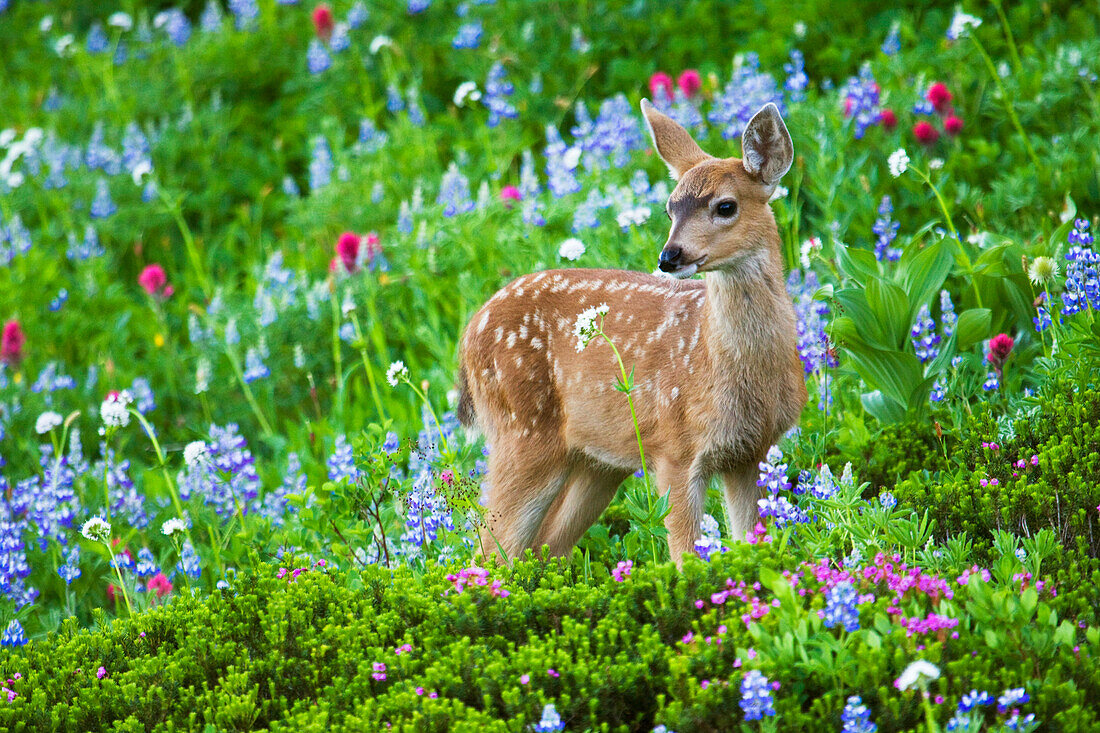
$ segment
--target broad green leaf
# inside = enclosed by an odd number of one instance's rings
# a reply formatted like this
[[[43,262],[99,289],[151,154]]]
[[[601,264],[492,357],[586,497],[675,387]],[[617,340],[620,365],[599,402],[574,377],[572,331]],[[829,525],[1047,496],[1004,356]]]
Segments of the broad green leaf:
[[[898,348],[902,347],[913,320],[910,316],[909,301],[904,290],[898,286],[884,280],[872,280],[867,283],[866,292],[867,303],[876,317],[883,336],[890,348]]]
[[[845,288],[836,292],[835,297],[842,315],[851,319],[855,325],[854,334],[850,337],[881,349],[892,349],[897,347],[887,337],[880,324],[875,313],[868,303],[866,290],[859,288]]]
[[[899,270],[902,280],[902,284],[909,298],[909,315],[907,319],[910,325],[914,320],[921,306],[929,302],[940,290],[952,266],[952,256],[945,239],[931,244],[910,259],[903,257],[903,263],[899,263]]]
[[[877,420],[882,423],[898,423],[903,421],[907,415],[905,407],[893,400],[884,397],[881,392],[876,390],[872,392],[862,394],[860,398],[865,410]]]
[[[1048,239],[1047,246],[1047,255],[1052,256],[1067,240],[1068,234],[1074,225],[1074,219],[1072,216],[1060,225],[1051,235]],[[1074,205],[1074,215],[1077,209]]]
[[[967,309],[959,315],[955,335],[958,351],[967,351],[975,344],[989,337],[991,322],[991,310],[983,308]]]
[[[1009,245],[1007,243],[992,247],[983,251],[974,261],[974,272],[992,276],[1006,274],[1006,270],[1004,266],[1004,254]]]
[[[878,262],[875,258],[873,253],[868,250],[852,248],[839,244],[836,247],[837,264],[842,275],[864,284],[874,279],[878,279],[881,275]]]
[[[853,367],[872,390],[880,390],[884,396],[902,405],[907,405],[911,394],[923,379],[923,374],[916,356],[908,353],[875,349],[863,349],[848,352]]]

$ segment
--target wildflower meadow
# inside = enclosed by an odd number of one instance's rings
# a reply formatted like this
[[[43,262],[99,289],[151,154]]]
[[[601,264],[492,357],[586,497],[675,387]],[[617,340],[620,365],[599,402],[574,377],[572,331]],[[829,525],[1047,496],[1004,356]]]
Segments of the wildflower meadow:
[[[610,0],[189,0],[179,3],[0,0],[0,728],[5,730],[540,731],[1100,731],[1100,214],[1100,9],[1095,2],[674,2]],[[661,397],[612,324],[640,315],[626,298],[577,305],[554,348],[615,354],[615,379],[589,376],[573,389],[623,404],[616,430],[637,436],[638,465],[576,545],[561,558],[536,549],[502,559],[491,541],[492,440],[460,424],[459,342],[479,307],[517,277],[565,268],[656,271],[671,227],[664,208],[675,187],[641,111],[646,98],[717,158],[742,157],[741,138],[756,112],[774,104],[793,140],[793,165],[770,193],[797,352],[809,399],[753,472],[760,497],[750,532],[734,537],[718,481],[709,487],[692,554],[669,557],[671,486],[661,486],[638,421]],[[513,421],[543,408],[519,403]]]

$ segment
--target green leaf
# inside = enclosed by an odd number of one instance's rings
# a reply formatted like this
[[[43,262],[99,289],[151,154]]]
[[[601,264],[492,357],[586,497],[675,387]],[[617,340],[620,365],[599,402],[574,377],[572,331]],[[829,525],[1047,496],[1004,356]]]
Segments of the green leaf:
[[[842,275],[863,284],[881,277],[879,266],[878,262],[871,251],[857,248],[850,248],[844,245],[838,244],[835,246],[838,267]]]
[[[1052,256],[1066,240],[1069,232],[1074,227],[1074,218],[1072,216],[1064,222],[1052,233],[1047,242],[1047,254]],[[1076,208],[1074,205],[1074,215]]]
[[[928,246],[908,259],[909,249],[898,264],[903,287],[909,298],[909,310],[907,325],[914,321],[921,305],[928,303],[940,290],[952,266],[952,255],[943,239]]]
[[[911,324],[909,301],[903,289],[889,282],[875,279],[868,282],[866,288],[866,301],[877,318],[877,322],[884,337],[891,348],[898,348],[902,346]]]
[[[976,308],[964,311],[959,315],[955,335],[958,352],[967,351],[975,344],[989,337],[991,322],[991,310],[982,308]]]
[[[1054,635],[1055,642],[1059,644],[1068,646],[1074,643],[1075,635],[1075,630],[1073,624],[1064,620],[1057,628]]]
[[[992,649],[996,649],[1000,643],[1000,639],[996,633],[991,629],[987,629],[984,633],[984,636],[987,646]]]
[[[1026,615],[1030,617],[1036,608],[1038,601],[1038,594],[1034,587],[1032,586],[1023,591],[1020,597],[1021,606]]]
[[[895,401],[883,396],[881,392],[877,391],[862,394],[860,398],[865,410],[881,423],[898,423],[904,421],[907,413],[905,407]]]
[[[849,351],[849,357],[853,367],[869,387],[882,392],[883,396],[903,405],[907,405],[911,394],[924,378],[920,364],[914,354],[902,352],[868,348],[857,351]]]

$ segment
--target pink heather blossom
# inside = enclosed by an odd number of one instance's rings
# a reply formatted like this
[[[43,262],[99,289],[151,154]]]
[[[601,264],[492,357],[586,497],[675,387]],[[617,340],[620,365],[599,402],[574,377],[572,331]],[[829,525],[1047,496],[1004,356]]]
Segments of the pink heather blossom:
[[[167,279],[165,271],[161,265],[154,263],[145,267],[138,278],[139,285],[150,295],[155,297],[166,298],[170,297],[173,291],[167,283]]]
[[[699,72],[695,69],[685,69],[679,76],[677,80],[677,84],[685,96],[690,98],[696,94],[701,88],[701,78]]]
[[[372,678],[380,681],[386,679],[386,666],[384,663],[376,662],[372,664],[373,673],[372,671]]]
[[[407,643],[400,646],[395,649],[395,655],[399,656],[404,653],[411,652],[412,650],[412,645]]]
[[[530,679],[530,675],[525,673],[526,674],[521,675],[519,679],[520,684],[525,685],[529,683]]]
[[[97,679],[101,679],[108,675],[104,666],[100,666],[97,670],[96,675]]]
[[[649,88],[652,95],[655,99],[659,97],[658,90],[661,90],[667,99],[671,100],[673,97],[673,79],[665,72],[658,71],[651,76],[649,80]]]
[[[13,367],[17,367],[23,358],[23,349],[26,339],[18,320],[12,319],[5,323],[0,341],[0,361]]]
[[[555,669],[551,668],[547,669],[547,674],[552,677],[556,678],[560,677],[560,675]]]
[[[618,562],[616,567],[613,569],[611,574],[616,582],[623,582],[626,578],[630,577],[633,565],[632,561],[628,560]]]

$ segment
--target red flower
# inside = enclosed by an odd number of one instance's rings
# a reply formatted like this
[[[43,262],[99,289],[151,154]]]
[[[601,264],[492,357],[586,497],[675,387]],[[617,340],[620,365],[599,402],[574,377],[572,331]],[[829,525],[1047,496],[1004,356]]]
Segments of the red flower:
[[[939,133],[933,125],[927,121],[923,120],[916,123],[913,128],[913,133],[917,140],[923,144],[928,145],[934,144],[938,139]]]
[[[944,83],[940,82],[936,82],[931,85],[926,94],[926,99],[933,105],[937,112],[942,114],[949,110],[953,96]]]
[[[701,89],[701,78],[699,72],[694,69],[687,69],[682,72],[678,78],[677,83],[680,89],[686,97],[692,97]]]
[[[164,573],[158,573],[148,580],[147,591],[155,591],[158,599],[163,597],[173,590],[172,585]]]
[[[22,350],[25,343],[25,336],[18,321],[13,319],[5,323],[0,341],[0,361],[16,368],[24,356]]]
[[[950,115],[944,121],[944,129],[947,134],[953,136],[954,136],[960,133],[963,127],[963,121],[958,116]]]
[[[987,354],[987,359],[990,363],[999,368],[1006,361],[1014,346],[1014,338],[1006,334],[1002,333],[993,337],[989,342],[989,350]]]
[[[522,199],[522,195],[519,189],[512,185],[506,185],[500,190],[499,197],[502,202],[507,208],[511,208],[511,201],[519,201]]]
[[[166,273],[161,265],[154,263],[145,267],[137,279],[139,284],[150,296],[159,296],[165,298],[169,297],[173,291],[167,285]]]
[[[334,17],[331,9],[326,3],[321,3],[316,6],[312,13],[312,20],[317,36],[324,41],[328,41],[334,29]]]
[[[346,232],[341,234],[336,245],[336,253],[343,265],[346,273],[354,273],[357,269],[357,261],[361,240],[359,236],[351,232]]]
[[[666,98],[670,100],[673,98],[673,80],[667,73],[658,71],[651,76],[649,80],[649,87],[652,95],[655,99],[658,98],[658,89],[662,90]]]
[[[890,109],[883,109],[880,113],[880,122],[887,131],[893,131],[897,125],[897,118],[895,112]]]

